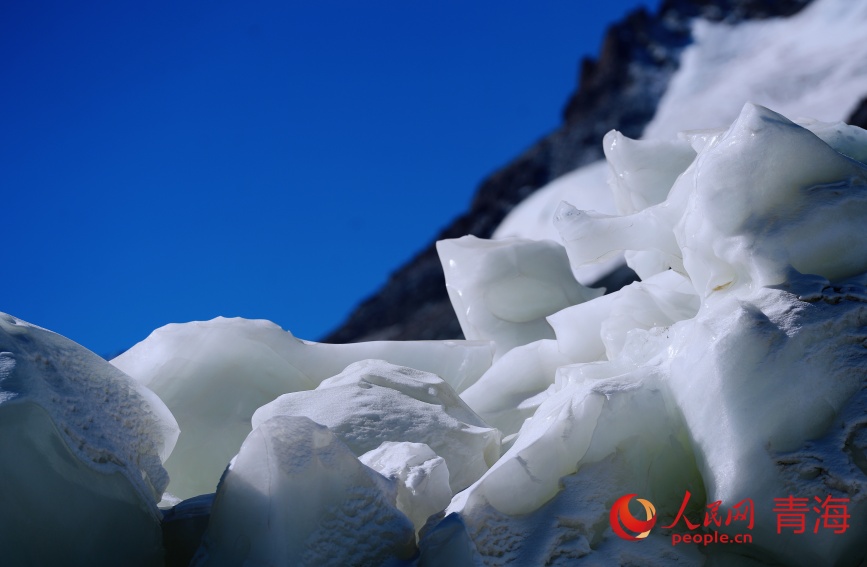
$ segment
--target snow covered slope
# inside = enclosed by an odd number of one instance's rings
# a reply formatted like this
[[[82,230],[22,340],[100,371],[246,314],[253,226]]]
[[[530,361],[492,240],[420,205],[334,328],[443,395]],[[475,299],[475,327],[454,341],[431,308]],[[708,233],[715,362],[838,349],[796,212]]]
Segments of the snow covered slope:
[[[790,17],[730,24],[697,19],[692,26],[693,43],[683,51],[678,71],[674,74],[651,121],[644,130],[643,139],[670,139],[683,130],[724,126],[734,121],[746,101],[766,106],[792,118],[809,117],[825,121],[839,121],[847,118],[867,94],[867,2],[860,0],[816,0],[804,10]],[[605,185],[608,170],[603,162],[597,162],[565,175],[539,190],[511,211],[494,233],[495,238],[514,236],[533,239],[556,239],[552,222],[553,212],[561,201],[568,201],[577,208],[609,214],[616,212]]]
[[[766,106],[792,118],[809,117],[824,121],[845,120],[867,94],[867,2],[860,0],[816,0],[801,12],[788,18],[744,22],[734,26],[697,20],[693,27],[694,43],[683,52],[680,67],[662,98],[654,117],[643,133],[645,139],[669,139],[679,131],[727,125],[736,117],[745,100]]]

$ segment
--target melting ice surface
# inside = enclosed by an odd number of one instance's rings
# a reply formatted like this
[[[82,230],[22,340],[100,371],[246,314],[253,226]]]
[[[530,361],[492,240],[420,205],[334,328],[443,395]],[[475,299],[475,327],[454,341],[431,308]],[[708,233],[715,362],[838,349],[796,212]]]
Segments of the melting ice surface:
[[[30,447],[11,476],[24,480],[41,460],[87,475],[116,472],[110,491],[116,500],[85,492],[75,497],[116,519],[123,505],[136,510],[123,537],[150,551],[160,544],[152,509],[167,483],[161,466],[173,444],[171,411],[182,432],[166,467],[180,496],[217,490],[209,528],[194,561],[196,565],[278,564],[475,565],[861,565],[867,554],[867,170],[867,132],[844,124],[790,119],[748,103],[728,128],[685,132],[670,140],[634,141],[612,131],[603,141],[611,180],[604,213],[565,203],[550,209],[556,240],[462,238],[438,243],[450,296],[468,341],[323,345],[301,341],[268,322],[225,319],[164,327],[115,361],[117,369],[81,354],[49,332],[4,318],[0,360],[0,442]],[[774,498],[792,497],[846,501],[848,525],[841,533],[808,522],[806,533],[778,529]],[[611,529],[611,505],[627,493],[653,502],[658,521],[642,541],[626,541]],[[621,254],[642,280],[606,296],[577,282],[585,268]],[[738,523],[690,527],[676,516],[688,491],[687,518],[701,525],[707,505],[753,502],[753,527]],[[672,536],[710,532],[752,535],[749,545],[672,546]],[[38,502],[43,491],[21,482],[21,496],[0,487],[0,501]],[[29,544],[7,541],[23,558],[35,553],[37,537]],[[72,488],[46,479],[49,494]],[[60,542],[57,553],[75,548],[75,536]],[[35,522],[46,509],[20,507]],[[126,420],[117,416],[119,406],[132,410]],[[16,423],[36,424],[25,435]],[[71,408],[59,391],[77,400]]]
[[[685,563],[814,565],[835,562],[856,565],[865,557],[863,521],[840,534],[825,529],[806,538],[776,531],[773,499],[795,496],[846,498],[852,519],[866,513],[864,444],[867,365],[867,237],[862,230],[867,213],[867,133],[858,128],[807,121],[800,126],[769,110],[748,103],[729,129],[686,133],[674,142],[635,142],[611,132],[605,142],[619,216],[583,211],[563,202],[554,219],[574,267],[623,249],[643,280],[620,291],[567,308],[547,317],[556,334],[556,354],[571,361],[524,375],[497,362],[464,396],[473,408],[500,427],[515,427],[525,414],[511,447],[475,485],[455,496],[447,511],[452,519],[432,527],[421,541],[422,557],[458,559],[468,564],[549,564],[587,558],[598,564],[669,565],[674,559]],[[670,530],[656,529],[639,547],[614,535],[609,527],[609,507],[619,495],[639,493],[654,503],[662,525],[671,525],[687,491],[694,495],[699,524],[704,503],[720,502],[731,507],[749,497],[756,504],[751,546],[671,547]],[[521,359],[553,351],[554,344],[541,341]],[[733,534],[744,527],[722,525],[716,529]]]
[[[5,314],[0,314],[0,455],[0,562],[4,565],[105,565],[156,566],[164,563],[157,503],[169,479],[160,462],[171,452],[178,434],[177,424],[165,405],[153,394],[95,354],[65,338]]]
[[[374,342],[340,345],[322,344],[299,340],[270,321],[218,318],[211,321],[168,325],[156,330],[146,339],[112,361],[119,368],[158,394],[178,419],[181,431],[177,449],[165,464],[171,478],[168,491],[174,498],[186,498],[214,491],[224,468],[251,430],[251,418],[257,409],[283,394],[314,389],[325,379],[336,375],[353,362],[373,357],[435,373],[460,392],[471,384],[491,365],[492,347],[488,341]]]

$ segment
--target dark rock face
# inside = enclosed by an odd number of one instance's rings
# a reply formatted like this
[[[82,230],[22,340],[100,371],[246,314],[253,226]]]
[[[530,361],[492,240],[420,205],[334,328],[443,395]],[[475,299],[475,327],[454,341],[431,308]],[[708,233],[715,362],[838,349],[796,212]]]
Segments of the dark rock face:
[[[845,122],[852,125],[858,126],[867,130],[867,97],[865,97],[851,115]]]
[[[185,567],[189,565],[196,552],[207,529],[215,493],[198,496],[188,499],[163,512],[163,519],[161,524],[165,551],[165,567]]]
[[[586,59],[580,65],[578,89],[566,104],[562,126],[537,142],[517,158],[482,182],[468,211],[456,219],[413,259],[393,273],[380,291],[360,304],[343,325],[324,338],[324,342],[340,343],[373,340],[424,340],[461,338],[462,334],[447,295],[443,273],[434,245],[435,240],[458,237],[469,234],[487,239],[510,210],[534,191],[556,178],[576,168],[602,158],[601,139],[607,131],[616,129],[631,137],[638,137],[651,119],[671,77],[677,69],[681,52],[691,42],[690,21],[696,17],[735,23],[743,20],[792,15],[808,4],[810,0],[664,0],[657,15],[640,8],[609,29],[604,39],[598,60]],[[630,283],[632,276],[620,274],[618,281]]]

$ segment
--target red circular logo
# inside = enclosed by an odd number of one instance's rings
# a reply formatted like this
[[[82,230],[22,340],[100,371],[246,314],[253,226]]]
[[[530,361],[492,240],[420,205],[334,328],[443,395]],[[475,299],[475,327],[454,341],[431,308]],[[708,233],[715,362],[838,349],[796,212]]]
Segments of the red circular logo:
[[[637,500],[644,508],[646,515],[646,520],[639,520],[632,516],[628,506],[631,500],[637,494],[627,494],[618,499],[611,508],[610,515],[610,524],[614,532],[623,539],[630,541],[636,541],[647,537],[651,529],[656,524],[656,510],[652,503],[646,500],[639,498]],[[635,534],[631,535],[626,530]]]

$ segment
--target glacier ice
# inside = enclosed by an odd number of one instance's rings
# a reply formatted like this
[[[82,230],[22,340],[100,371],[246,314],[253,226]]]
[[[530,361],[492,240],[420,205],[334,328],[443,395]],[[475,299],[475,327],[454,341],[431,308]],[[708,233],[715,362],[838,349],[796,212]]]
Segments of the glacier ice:
[[[496,362],[476,383],[461,394],[462,399],[489,424],[497,428],[505,435],[510,436],[517,432],[525,420],[534,413],[538,405],[533,400],[551,385],[557,368],[576,361],[560,352],[557,341],[548,339],[538,341],[512,349]]]
[[[865,325],[867,321],[867,290],[862,283],[849,283],[846,296],[834,295],[842,287],[814,279],[810,286],[819,292],[807,300],[804,286],[797,296],[787,289],[760,289],[747,300],[730,296],[709,306],[687,325],[672,327],[672,346],[680,355],[671,362],[670,388],[692,436],[709,501],[737,502],[757,495],[779,498],[795,495],[813,495],[832,493],[835,498],[847,498],[854,529],[841,534],[822,529],[808,538],[781,538],[776,533],[776,519],[770,507],[757,505],[754,534],[755,546],[762,554],[784,564],[821,564],[831,556],[844,563],[855,563],[863,553],[863,525],[855,528],[856,519],[867,515],[867,470],[845,454],[847,447],[867,424],[865,384],[867,364]],[[846,408],[859,406],[861,411],[844,417]],[[831,431],[831,443],[821,438]]]
[[[376,360],[365,360],[350,365],[341,373],[322,382],[315,390],[285,394],[256,411],[251,421],[254,427],[277,415],[305,416],[331,429],[357,456],[375,449],[386,441],[424,443],[447,463],[449,474],[449,486],[454,493],[464,489],[478,479],[500,455],[500,431],[490,427],[473,412],[442,379],[433,374]]]
[[[698,292],[704,296],[727,287],[776,285],[785,281],[788,269],[838,279],[867,271],[867,259],[862,252],[867,239],[860,227],[867,209],[867,167],[835,151],[810,131],[765,108],[747,104],[740,116],[726,132],[704,150],[672,189],[673,193],[690,189],[683,216],[675,227],[675,235],[682,250],[684,267]],[[754,191],[745,191],[743,187],[756,187]]]
[[[430,447],[423,443],[397,442],[385,442],[377,448],[358,457],[361,462],[384,476],[397,482],[397,494],[396,505],[413,523],[417,531],[424,526],[429,517],[445,509],[451,500],[453,495],[450,487],[448,466],[443,458],[438,456]]]
[[[835,151],[812,132],[763,107],[747,104],[730,128],[707,143],[689,167],[677,179],[664,202],[625,216],[605,216],[578,210],[564,203],[558,210],[555,222],[565,241],[571,262],[583,264],[611,252],[612,247],[619,250],[650,250],[664,255],[669,267],[688,276],[700,297],[729,288],[755,288],[784,282],[790,269],[838,279],[867,271],[867,259],[862,251],[867,239],[859,227],[867,208],[867,167]]]
[[[695,315],[699,307],[699,301],[688,279],[673,271],[666,271],[654,275],[640,282],[636,282],[604,297],[560,311],[547,319],[555,330],[559,350],[574,362],[588,362],[611,359],[623,348],[628,333],[635,329],[648,329],[664,326]]]
[[[559,177],[544,187],[532,193],[506,216],[492,235],[494,239],[515,238],[558,241],[559,236],[551,223],[557,204],[566,199],[585,210],[595,210],[602,213],[613,214],[618,212],[612,192],[608,190],[608,182],[609,166],[604,159]]]
[[[350,363],[369,358],[380,358],[436,373],[460,391],[473,383],[491,364],[492,348],[489,342],[456,341],[376,342],[336,345],[299,340],[270,321],[219,318],[210,321],[167,325],[156,330],[146,339],[113,360],[113,364],[158,394],[173,413],[181,428],[177,451],[164,463],[172,479],[168,491],[175,497],[185,498],[214,491],[222,471],[251,430],[250,420],[255,410],[285,393],[314,389],[323,380],[339,373]]]
[[[304,417],[275,416],[256,427],[244,441],[238,454],[232,461],[220,483],[203,543],[191,565],[202,567],[250,565],[384,565],[415,555],[415,534],[411,521],[395,507],[395,487],[386,478],[360,463],[354,454],[327,428]]]
[[[558,376],[557,388],[522,429],[515,444],[480,481],[454,498],[445,518],[459,517],[459,525],[442,524],[453,533],[441,534],[439,525],[428,531],[420,543],[422,564],[443,565],[463,538],[469,542],[462,565],[480,564],[571,565],[583,559],[599,565],[648,565],[661,567],[672,564],[699,565],[703,556],[694,547],[672,548],[666,536],[657,532],[639,543],[622,541],[610,534],[609,517],[610,505],[621,495],[637,492],[650,499],[660,510],[675,509],[685,488],[702,493],[701,478],[691,456],[689,438],[656,369],[636,368],[624,374],[616,365],[609,365],[607,376],[578,380]]]
[[[863,29],[867,24],[867,7],[861,2],[846,0],[813,0],[804,10],[791,17],[742,22],[736,25],[699,19],[693,22],[692,44],[684,50],[679,66],[659,104],[653,119],[644,130],[643,139],[670,143],[680,133],[698,128],[718,128],[733,122],[741,111],[744,101],[751,101],[773,109],[801,124],[806,115],[835,124],[849,116],[867,91],[867,45],[863,40]],[[551,221],[558,204],[565,200],[580,210],[591,210],[610,215],[624,212],[614,207],[613,192],[604,190],[607,165],[601,161],[580,168],[555,180],[535,192],[512,210],[494,233],[495,238],[517,236],[525,238],[559,240]],[[611,271],[622,259],[614,255],[608,265],[588,264],[581,267],[582,272],[590,269],[595,277],[578,280],[589,285]],[[629,251],[626,257],[639,255],[652,265],[658,263],[660,253]],[[860,161],[865,161],[831,143],[820,134],[822,138],[838,151]],[[667,159],[660,159],[659,165],[674,165]],[[637,172],[634,177],[641,179],[643,172]]]
[[[840,123],[787,117],[748,103],[729,127],[687,131],[668,141],[636,141],[614,131],[604,138],[610,191],[596,212],[565,204],[546,208],[563,242],[511,238],[491,241],[468,237],[438,243],[450,293],[466,333],[483,341],[319,345],[298,340],[267,321],[223,320],[165,327],[113,362],[142,385],[52,334],[8,317],[0,321],[0,450],[19,459],[9,478],[19,487],[34,479],[45,491],[0,492],[17,510],[35,506],[44,514],[68,490],[75,510],[118,497],[101,508],[109,521],[136,510],[111,529],[135,527],[136,535],[106,543],[102,534],[75,529],[63,545],[143,548],[140,564],[151,564],[161,539],[154,531],[154,504],[167,482],[159,460],[168,456],[175,436],[171,415],[145,386],[162,396],[182,427],[180,441],[166,464],[183,492],[209,492],[225,469],[196,565],[264,564],[571,565],[862,565],[867,559],[867,240],[867,131]],[[606,296],[580,286],[573,277],[608,257],[629,262],[642,279]],[[632,494],[653,505],[642,510],[655,523],[638,538],[613,529],[622,516],[614,506]],[[807,502],[804,534],[780,525],[775,505],[796,497]],[[688,536],[745,535],[752,540],[739,544],[674,545]],[[7,521],[1,537],[39,537],[34,525]],[[560,184],[592,209],[592,200],[569,184],[578,179],[600,181],[601,167]],[[750,514],[728,521],[711,515],[749,502]],[[830,500],[845,504],[846,515],[819,516]],[[67,510],[59,521],[83,526]]]
[[[454,497],[442,522],[426,529],[420,542],[421,565],[456,557],[465,564],[566,564],[584,558],[597,564],[688,565],[858,565],[864,560],[867,421],[867,332],[867,247],[862,230],[867,192],[864,131],[852,127],[807,120],[793,122],[761,106],[747,104],[729,129],[688,132],[671,144],[632,141],[611,133],[612,186],[622,213],[603,215],[561,205],[556,221],[574,269],[619,250],[638,252],[643,281],[548,316],[558,354],[570,361],[552,370],[531,362],[537,372],[527,372],[527,388],[497,366],[512,355],[527,363],[534,354],[518,355],[520,347],[504,355],[464,396],[485,417],[511,416],[506,433],[528,414],[504,455],[472,486]],[[673,525],[681,503],[700,533],[736,534],[745,527],[701,523],[708,505],[733,506],[748,499],[756,505],[751,544],[673,547],[673,534],[691,533],[688,524]],[[794,494],[816,506],[827,497],[846,503],[851,520],[844,533],[817,527],[807,536],[779,529],[773,505]],[[645,541],[629,542],[613,534],[608,513],[617,498],[637,492],[655,504],[658,522]],[[483,387],[495,384],[501,389],[484,392]],[[639,167],[643,155],[654,157]]]
[[[0,453],[3,457],[0,491],[0,545],[3,565],[162,565],[163,550],[157,503],[169,480],[160,462],[170,454],[178,433],[176,423],[160,399],[96,355],[65,338],[5,314],[0,314]]]
[[[569,263],[562,246],[552,241],[537,241],[513,238],[498,240],[484,240],[469,235],[462,238],[437,241],[436,246],[444,271],[448,293],[465,337],[469,339],[493,341],[496,346],[495,360],[513,348],[539,340],[554,338],[553,330],[544,318],[567,307],[602,295],[604,290],[587,288],[573,279],[569,270]]]
[[[610,189],[614,196],[618,214],[623,215],[633,214],[665,201],[674,182],[689,167],[696,155],[696,151],[688,140],[635,141],[616,131],[610,131],[603,139],[603,149],[611,174]],[[672,264],[666,253],[659,250],[626,250],[624,254],[627,265],[643,279],[669,269]]]
[[[603,139],[603,150],[612,174],[609,186],[616,205],[617,212],[622,215],[634,213],[665,201],[673,184],[679,175],[685,171],[696,157],[696,152],[686,140],[639,141],[631,139],[612,129]]]
[[[552,222],[557,207],[561,201],[567,201],[583,210],[591,210],[606,214],[616,214],[618,211],[613,194],[608,188],[609,164],[603,159],[559,177],[531,194],[514,208],[503,220],[491,236],[495,239],[516,238],[539,241],[544,240],[559,242],[560,237]],[[591,286],[623,264],[622,255],[613,255],[608,261],[573,267],[573,275],[583,285]]]

